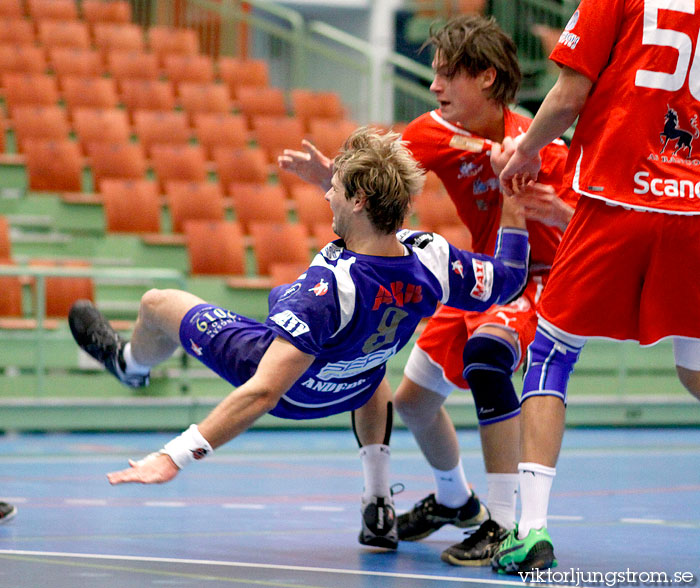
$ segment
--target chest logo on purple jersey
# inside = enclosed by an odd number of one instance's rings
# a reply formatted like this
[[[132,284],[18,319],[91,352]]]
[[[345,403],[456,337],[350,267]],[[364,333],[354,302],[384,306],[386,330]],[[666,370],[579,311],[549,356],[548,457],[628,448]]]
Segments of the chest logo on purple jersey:
[[[417,303],[421,302],[423,298],[422,293],[422,286],[411,284],[405,284],[402,282],[392,282],[390,286],[390,290],[380,284],[377,292],[372,310],[378,310],[382,304],[395,305],[401,307],[408,303]]]
[[[455,260],[457,261],[452,262],[451,267],[452,271],[457,274],[462,278],[464,278],[464,270],[462,262],[459,260]]]
[[[323,296],[327,293],[329,288],[328,283],[322,278],[315,286],[309,289],[309,291],[313,291],[316,296]]]

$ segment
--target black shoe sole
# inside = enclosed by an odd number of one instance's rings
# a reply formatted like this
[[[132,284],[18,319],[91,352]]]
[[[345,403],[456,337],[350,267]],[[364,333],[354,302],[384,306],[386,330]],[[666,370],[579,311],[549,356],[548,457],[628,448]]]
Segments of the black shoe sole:
[[[478,567],[488,566],[491,561],[491,556],[480,559],[460,559],[449,553],[445,551],[441,555],[441,560],[446,563],[457,566]]]
[[[398,541],[392,540],[385,537],[377,536],[369,538],[364,538],[361,533],[358,539],[360,544],[367,546],[384,548],[387,549],[396,550],[398,547]]]

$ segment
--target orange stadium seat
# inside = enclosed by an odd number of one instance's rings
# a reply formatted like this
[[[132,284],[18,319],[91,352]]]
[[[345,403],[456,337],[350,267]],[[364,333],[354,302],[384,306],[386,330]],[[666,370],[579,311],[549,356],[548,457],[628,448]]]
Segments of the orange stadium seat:
[[[146,47],[144,40],[143,30],[140,26],[130,23],[101,23],[95,25],[93,30],[95,47],[100,50],[105,61],[109,52],[115,50],[144,52]]]
[[[66,318],[74,302],[79,299],[95,300],[95,291],[93,279],[86,277],[64,277],[45,277],[45,315],[50,318]],[[28,263],[33,267],[89,268],[91,264],[84,260],[70,260],[34,259]]]
[[[193,112],[196,139],[204,147],[207,160],[214,160],[214,152],[216,148],[241,149],[246,147],[248,140],[248,131],[244,120],[241,115],[204,112]]]
[[[87,24],[81,21],[73,20],[45,20],[38,23],[38,38],[41,44],[47,49],[54,47],[67,47],[83,49],[90,49],[90,37]]]
[[[82,160],[78,144],[67,139],[56,141],[49,141],[37,139],[30,139],[25,142],[26,165],[30,190],[56,192],[79,192],[82,188]]]
[[[47,63],[44,52],[41,48],[28,44],[0,44],[0,74],[13,73],[43,75],[47,69]]]
[[[166,185],[166,196],[171,217],[172,231],[176,233],[183,233],[186,222],[190,220],[211,220],[216,221],[225,219],[224,199],[220,187],[217,183],[208,182],[168,181]],[[211,246],[216,246],[214,241]]]
[[[212,84],[215,79],[213,62],[212,58],[206,55],[166,55],[164,58],[164,69],[166,77],[174,84],[176,91],[178,95],[180,84],[186,82],[202,84]]]
[[[302,141],[305,137],[304,129],[301,120],[293,117],[257,116],[253,118],[253,128],[255,138],[259,146],[266,152],[269,162],[276,162],[277,156],[281,154],[285,148],[292,146],[300,146]]]
[[[308,263],[297,263],[292,262],[288,263],[275,263],[271,264],[270,268],[271,286],[274,287],[295,282],[297,278],[305,272],[308,268]]]
[[[195,275],[242,275],[246,273],[244,238],[239,223],[227,221],[189,220],[185,224],[184,230],[186,237],[186,243],[190,267],[190,274]]]
[[[22,279],[18,276],[0,276],[0,290],[3,294],[0,297],[0,316],[5,317],[23,317],[23,310]],[[0,260],[0,265],[14,265],[5,260]]]
[[[264,152],[258,148],[249,148],[233,149],[227,146],[214,148],[213,156],[217,175],[222,187],[228,195],[231,183],[240,182],[248,182],[266,184],[268,177],[268,167]]]
[[[19,106],[14,109],[13,118],[13,126],[16,138],[17,149],[20,153],[24,152],[24,147],[27,140],[35,139],[54,140],[60,140],[69,138],[70,127],[64,109],[57,105],[50,106]]]
[[[243,86],[256,87],[260,88],[269,86],[269,70],[267,62],[263,60],[251,59],[243,59],[232,57],[221,57],[218,61],[218,69],[219,77],[228,87],[232,98],[238,98],[238,88]]]
[[[288,114],[284,94],[282,89],[274,87],[264,87],[264,88],[245,86],[238,87],[237,95],[238,107],[247,120],[250,128],[253,128],[253,121],[254,117],[265,116],[284,117]]]
[[[101,75],[103,71],[103,67],[99,53],[91,49],[85,49],[61,47],[53,47],[49,49],[49,64],[58,80],[59,88],[63,88],[63,79],[67,77],[96,77]]]
[[[330,226],[333,218],[333,214],[328,203],[324,199],[324,191],[315,185],[305,183],[292,186],[290,193],[294,205],[298,221],[303,224],[311,231],[316,223],[326,223]]]
[[[107,53],[107,70],[112,77],[117,81],[118,89],[122,90],[124,80],[132,79],[137,80],[159,80],[160,72],[156,56],[151,53],[136,51],[132,51],[112,50]]]
[[[174,180],[179,181],[202,182],[207,179],[207,174],[203,148],[198,145],[167,145],[162,144],[152,146],[152,161],[154,170],[163,192],[167,182]]]
[[[319,223],[315,223],[311,231],[314,243],[315,249],[319,250],[327,244],[340,238],[332,229],[332,223],[328,222],[321,222]]]
[[[153,145],[161,144],[172,144],[183,145],[188,143],[191,133],[188,126],[185,113],[181,111],[164,111],[138,110],[133,112],[135,133],[143,147],[147,157],[151,155]]]
[[[252,223],[251,234],[257,266],[257,273],[263,275],[269,275],[273,263],[285,263],[308,264],[311,258],[311,252],[309,246],[309,237],[307,229],[302,224],[276,223]]]
[[[21,17],[8,17],[2,14],[2,7],[6,2],[0,2],[0,44],[17,44],[21,45],[28,44],[33,44],[35,41],[35,32],[32,23],[28,20]]]
[[[111,178],[136,180],[146,178],[147,164],[141,145],[137,143],[92,143],[88,145],[89,162],[92,172],[95,189],[99,190],[104,180]]]
[[[338,93],[334,92],[315,91],[307,89],[298,89],[292,89],[290,94],[293,114],[304,122],[306,130],[309,131],[310,127],[309,123],[311,119],[325,119],[337,121],[345,118],[345,109],[342,104]]]
[[[279,181],[286,193],[288,198],[292,199],[292,192],[295,188],[297,186],[306,184],[306,182],[293,173],[283,170],[274,162],[275,172]]]
[[[75,109],[83,107],[98,108],[114,108],[118,106],[119,102],[115,81],[112,79],[99,76],[85,77],[67,76],[62,79],[62,93],[70,118]]]
[[[234,182],[228,187],[232,198],[236,219],[241,225],[246,234],[250,233],[252,224],[256,222],[266,222],[283,223],[287,222],[287,206],[284,192],[279,185],[251,183],[238,183]]]
[[[196,113],[209,113],[226,114],[231,111],[231,101],[226,86],[214,83],[207,83],[203,84],[188,82],[181,82],[179,86],[180,104],[187,114],[190,126],[194,126]]]
[[[30,18],[38,24],[40,22],[44,20],[54,20],[65,21],[78,19],[77,3],[72,0],[28,0],[27,7]]]
[[[99,23],[128,24],[131,20],[131,4],[126,0],[112,0],[108,1],[102,0],[83,0],[81,4],[81,8],[84,19],[91,27]]]
[[[199,52],[199,43],[196,32],[190,29],[176,28],[164,26],[152,26],[148,31],[148,38],[149,46],[152,52],[158,56],[159,63],[162,67],[166,65],[166,57],[170,55],[187,56],[196,56]]]
[[[8,116],[12,118],[14,106],[20,106],[39,105],[50,106],[58,104],[59,93],[55,78],[49,75],[39,74],[5,73],[3,77],[3,86],[5,90],[5,105]]]
[[[24,14],[24,9],[22,0],[2,0],[0,3],[0,19],[3,20],[12,18],[13,19],[23,18]]]
[[[438,226],[458,222],[458,218],[456,209],[449,196],[444,190],[437,190],[425,189],[422,194],[415,198],[413,207],[418,219],[418,226],[425,230],[436,231]]]
[[[131,113],[137,110],[158,110],[162,111],[173,110],[175,107],[175,96],[173,87],[170,82],[162,80],[152,80],[124,79],[121,83],[121,100],[129,112]]]
[[[1,262],[12,259],[11,247],[10,230],[9,222],[5,216],[0,215],[0,258]]]
[[[157,185],[154,181],[143,179],[120,179],[108,178],[101,182],[100,191],[104,209],[106,230],[111,233],[159,233],[161,228],[161,208]]]
[[[336,120],[311,118],[309,121],[309,129],[310,127],[309,139],[320,151],[329,157],[333,158],[338,152],[343,145],[348,136],[357,129],[359,125],[355,122],[347,119]]]
[[[460,249],[471,251],[472,247],[472,237],[468,228],[463,223],[453,223],[449,224],[442,224],[437,226],[435,232],[441,235],[451,244]]]
[[[73,113],[73,126],[83,152],[86,156],[89,152],[89,145],[96,142],[123,143],[129,143],[131,134],[127,115],[122,109],[116,108],[107,109],[93,108],[77,108]]]

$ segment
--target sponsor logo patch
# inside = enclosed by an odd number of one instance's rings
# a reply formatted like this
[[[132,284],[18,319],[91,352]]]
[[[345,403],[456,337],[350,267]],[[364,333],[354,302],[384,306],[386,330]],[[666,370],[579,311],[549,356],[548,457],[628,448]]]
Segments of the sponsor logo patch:
[[[318,283],[313,287],[308,290],[313,291],[316,296],[323,296],[327,293],[329,288],[328,283],[323,279]]]
[[[310,331],[309,325],[300,319],[290,310],[286,310],[269,317],[272,321],[288,332],[294,337],[297,337]]]
[[[449,146],[454,148],[475,153],[480,153],[483,149],[485,144],[485,140],[476,137],[472,137],[456,134],[452,136]]]
[[[475,284],[470,293],[471,297],[484,301],[488,300],[491,297],[493,285],[493,265],[491,262],[478,259],[472,259],[472,267],[475,279]]]

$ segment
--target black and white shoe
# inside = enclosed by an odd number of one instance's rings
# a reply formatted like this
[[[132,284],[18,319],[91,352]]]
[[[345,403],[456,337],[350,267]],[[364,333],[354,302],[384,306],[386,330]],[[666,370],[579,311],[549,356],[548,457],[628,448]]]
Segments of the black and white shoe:
[[[16,515],[17,511],[16,507],[8,503],[4,502],[0,502],[0,524],[4,524],[10,520]]]
[[[68,321],[73,337],[80,347],[99,362],[122,383],[131,388],[145,387],[149,382],[149,375],[133,375],[125,373],[125,366],[123,358],[123,348],[126,343],[111,326],[108,321],[89,300],[78,300],[73,305],[69,313]]]
[[[393,499],[391,496],[387,497],[372,496],[368,499],[363,498],[361,507],[362,517],[362,529],[359,535],[359,542],[364,545],[389,549],[396,549],[398,545],[398,528]]]
[[[450,524],[462,528],[477,526],[489,517],[488,512],[473,492],[469,499],[463,506],[456,508],[451,508],[438,503],[434,494],[431,494],[414,505],[413,509],[398,516],[398,526],[399,536],[402,541],[415,541],[425,538],[445,525]]]

